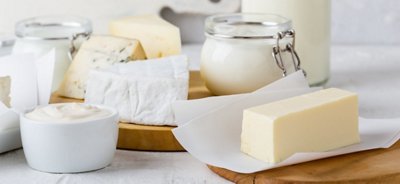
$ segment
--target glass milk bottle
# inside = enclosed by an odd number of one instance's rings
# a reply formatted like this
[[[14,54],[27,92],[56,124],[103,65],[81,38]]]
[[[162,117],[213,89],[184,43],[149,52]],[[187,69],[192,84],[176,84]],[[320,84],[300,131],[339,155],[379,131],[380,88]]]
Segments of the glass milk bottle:
[[[203,46],[201,55],[200,72],[207,88],[215,95],[225,95],[252,92],[294,71],[300,70],[300,60],[295,50],[295,32],[292,28],[292,24],[289,19],[277,15],[267,14],[221,14],[212,16],[206,18],[205,33],[207,38]]]
[[[12,52],[15,53],[32,53],[36,58],[48,52],[54,48],[55,50],[55,65],[53,77],[52,90],[53,92],[57,90],[64,77],[64,74],[68,68],[71,62],[71,51],[76,50],[75,46],[73,44],[73,40],[79,35],[88,35],[93,31],[89,20],[77,17],[69,16],[46,16],[44,17],[37,17],[19,21],[16,25],[15,32],[17,39]]]
[[[293,27],[296,31],[296,49],[301,57],[302,61],[302,66],[307,73],[308,82],[312,85],[322,85],[326,83],[329,77],[330,42],[330,0],[242,0],[242,12],[263,13],[271,13],[280,15],[288,18],[293,21]]]

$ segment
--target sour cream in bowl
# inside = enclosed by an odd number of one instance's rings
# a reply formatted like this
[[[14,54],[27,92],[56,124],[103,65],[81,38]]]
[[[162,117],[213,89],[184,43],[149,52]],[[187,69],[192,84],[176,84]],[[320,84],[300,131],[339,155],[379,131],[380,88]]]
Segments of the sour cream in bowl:
[[[40,106],[31,111],[21,115],[21,135],[24,152],[29,166],[40,171],[55,173],[71,173],[91,171],[103,168],[111,163],[115,153],[118,136],[118,114],[116,110],[112,108],[104,106],[79,103],[59,103]]]

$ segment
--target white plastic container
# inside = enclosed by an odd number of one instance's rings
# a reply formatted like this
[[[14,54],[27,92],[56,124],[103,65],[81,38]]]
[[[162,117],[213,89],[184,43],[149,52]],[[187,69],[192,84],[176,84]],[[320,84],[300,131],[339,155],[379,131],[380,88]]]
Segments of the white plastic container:
[[[79,120],[71,122],[44,121],[40,121],[29,118],[25,114],[21,114],[20,118],[21,124],[21,135],[24,152],[29,166],[36,170],[53,173],[71,173],[91,171],[103,168],[111,163],[115,154],[118,136],[118,114],[116,110],[108,107],[95,105],[95,106],[110,112],[110,114],[102,118],[95,118],[91,120]]]
[[[267,14],[222,14],[209,17],[206,21],[206,34],[207,38],[202,48],[200,71],[203,79],[208,89],[215,95],[225,95],[251,92],[260,88],[280,78],[284,75],[296,70],[300,69],[298,60],[292,58],[290,52],[282,52],[276,55],[277,57],[282,56],[282,64],[273,57],[274,47],[280,46],[280,50],[284,50],[288,44],[293,44],[294,34],[290,20],[277,15]],[[283,37],[279,39],[279,44],[277,38],[280,33]]]
[[[277,14],[288,18],[293,21],[293,27],[296,31],[296,49],[300,56],[302,61],[302,67],[307,73],[307,79],[311,85],[322,85],[326,83],[329,77],[330,71],[329,72],[330,49],[330,12],[331,0],[242,0],[242,13],[268,13]]]
[[[47,17],[37,17],[24,20],[21,21],[16,24],[15,32],[17,37],[15,44],[12,51],[14,53],[33,53],[36,57],[42,55],[54,48],[56,53],[52,90],[53,91],[57,90],[64,76],[64,74],[68,68],[71,62],[71,58],[70,54],[72,47],[72,39],[74,39],[74,35],[88,35],[93,31],[89,20],[77,17],[67,16],[49,16]]]

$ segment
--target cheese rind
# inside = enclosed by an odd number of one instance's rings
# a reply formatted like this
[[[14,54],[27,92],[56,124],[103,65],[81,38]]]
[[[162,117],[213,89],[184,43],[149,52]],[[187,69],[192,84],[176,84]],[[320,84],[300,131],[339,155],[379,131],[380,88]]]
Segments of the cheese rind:
[[[267,104],[251,108],[244,110],[243,119],[241,141],[241,151],[251,156],[260,160],[271,163],[276,163],[284,160],[296,153],[301,152],[322,152],[338,148],[360,142],[358,130],[358,104],[357,95],[353,93],[338,89],[332,88]]]
[[[8,76],[4,76],[6,77],[0,77],[0,101],[6,105],[8,107],[10,107],[10,98],[11,82],[11,78]]]
[[[90,39],[83,43],[65,75],[62,83],[58,91],[59,95],[72,98],[83,99],[86,88],[86,82],[90,69],[98,69],[105,68],[117,63],[124,63],[135,60],[141,59],[145,59],[145,54],[139,42],[135,40],[110,36],[91,36]]]
[[[173,25],[156,15],[144,15],[140,16],[125,17],[115,20],[111,22],[109,28],[111,35],[137,39],[141,42],[145,51],[147,58],[157,58],[174,55],[180,54],[181,50],[181,41],[179,28]]]
[[[140,124],[155,125],[176,125],[173,114],[171,104],[178,100],[186,100],[188,96],[188,84],[189,78],[188,65],[186,56],[173,56],[164,58],[124,64],[119,64],[104,70],[94,70],[90,72],[85,99],[85,103],[101,104],[113,107],[118,110],[120,117],[120,121],[125,122],[132,122]]]

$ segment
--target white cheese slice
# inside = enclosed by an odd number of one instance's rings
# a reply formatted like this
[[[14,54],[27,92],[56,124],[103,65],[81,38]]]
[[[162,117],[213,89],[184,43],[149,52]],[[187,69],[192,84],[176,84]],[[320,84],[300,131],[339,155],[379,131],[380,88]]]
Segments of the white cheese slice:
[[[11,82],[11,78],[8,76],[4,76],[6,77],[0,77],[0,101],[5,105],[8,107],[10,107],[10,96]]]
[[[104,70],[92,70],[89,75],[87,86],[87,90],[85,98],[85,103],[97,104],[101,104],[113,107],[118,110],[120,117],[120,121],[151,125],[176,125],[173,114],[171,104],[178,100],[186,100],[188,96],[189,76],[187,56],[172,56],[164,58],[147,60],[142,62],[137,62],[122,64],[118,64]]]
[[[181,41],[179,28],[173,25],[156,15],[144,15],[138,16],[126,17],[115,20],[111,22],[109,27],[111,35],[137,39],[142,43],[147,58],[157,58],[174,55],[180,54],[181,50]]]
[[[110,36],[91,36],[90,39],[83,43],[65,75],[62,83],[58,91],[59,95],[72,98],[83,99],[86,87],[86,81],[90,69],[97,69],[106,68],[117,63],[127,63],[125,62],[141,59],[145,59],[145,55],[143,49],[137,40],[123,38]]]
[[[260,160],[271,163],[276,163],[284,160],[297,152],[321,152],[338,148],[360,142],[358,127],[358,105],[357,94],[338,89],[332,88],[267,104],[251,108],[244,110],[241,139],[241,150],[251,156]]]

